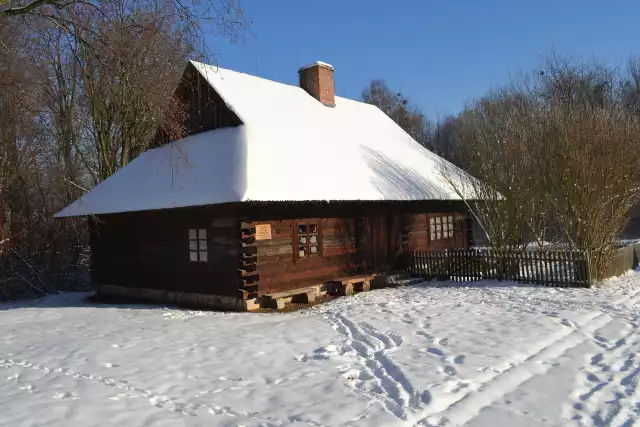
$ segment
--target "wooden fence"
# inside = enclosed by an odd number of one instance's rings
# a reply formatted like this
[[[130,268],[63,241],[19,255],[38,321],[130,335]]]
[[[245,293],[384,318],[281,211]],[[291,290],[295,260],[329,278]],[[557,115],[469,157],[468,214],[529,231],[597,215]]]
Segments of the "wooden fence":
[[[448,280],[464,282],[483,280],[504,280],[558,287],[589,287],[591,283],[588,254],[584,251],[557,251],[537,250],[515,251],[500,251],[488,249],[453,249],[455,250],[421,251],[412,252],[408,269],[411,274],[431,279]]]
[[[635,243],[617,249],[616,253],[612,261],[609,265],[604,277],[620,276],[630,270],[636,269],[640,262],[640,243]]]

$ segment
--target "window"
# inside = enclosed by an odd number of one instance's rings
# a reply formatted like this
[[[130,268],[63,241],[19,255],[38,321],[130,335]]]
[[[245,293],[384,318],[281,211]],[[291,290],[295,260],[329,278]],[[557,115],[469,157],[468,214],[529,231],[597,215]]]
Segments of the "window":
[[[454,218],[451,214],[446,216],[434,216],[430,217],[429,222],[429,230],[430,240],[433,241],[447,239],[454,239]]]
[[[297,258],[301,259],[306,258],[320,254],[319,229],[318,222],[304,221],[306,222],[296,222],[295,226],[296,236],[296,250]]]
[[[189,229],[189,258],[191,262],[208,262],[206,229]]]

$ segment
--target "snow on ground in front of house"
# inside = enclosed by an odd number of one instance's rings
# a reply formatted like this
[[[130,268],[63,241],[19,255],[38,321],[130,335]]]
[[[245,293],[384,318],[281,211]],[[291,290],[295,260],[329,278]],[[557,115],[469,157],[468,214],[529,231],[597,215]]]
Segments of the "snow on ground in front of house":
[[[154,306],[110,306],[84,302],[85,294],[60,294],[29,303],[0,306],[0,426],[399,426],[625,426],[640,425],[640,330],[640,272],[610,281],[606,289],[550,289],[490,283],[467,286],[429,283],[410,287],[380,290],[341,299],[297,313],[277,314],[218,313],[180,310]]]

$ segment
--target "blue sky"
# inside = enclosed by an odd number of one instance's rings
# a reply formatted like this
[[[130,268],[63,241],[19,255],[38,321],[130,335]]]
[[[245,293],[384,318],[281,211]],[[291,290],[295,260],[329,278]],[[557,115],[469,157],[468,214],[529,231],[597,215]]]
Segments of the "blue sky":
[[[630,54],[640,55],[640,2],[611,0],[543,0],[531,1],[509,0],[465,1],[399,0],[393,1],[371,0],[243,0],[244,9],[254,23],[244,43],[234,44],[218,39],[210,39],[211,49],[219,54],[217,61],[220,66],[291,84],[298,84],[297,67],[320,59],[335,66],[336,94],[358,100],[362,91],[372,79],[381,78],[394,90],[401,91],[434,119],[460,110],[466,101],[502,84],[519,71],[533,69],[542,57],[554,50],[559,53],[599,59],[614,66],[624,67]]]

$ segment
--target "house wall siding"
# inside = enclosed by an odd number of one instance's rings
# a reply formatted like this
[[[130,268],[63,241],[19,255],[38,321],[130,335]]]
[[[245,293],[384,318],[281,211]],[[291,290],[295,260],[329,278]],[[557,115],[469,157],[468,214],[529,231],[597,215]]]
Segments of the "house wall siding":
[[[247,285],[247,293],[257,296],[268,293],[321,284],[326,281],[358,274],[368,274],[404,268],[410,251],[419,250],[431,250],[469,246],[464,221],[466,215],[460,206],[436,210],[443,213],[398,213],[372,205],[367,209],[362,210],[351,208],[352,217],[310,217],[300,216],[289,219],[260,219],[244,222],[247,228],[268,224],[271,228],[271,240],[253,240],[246,248],[253,250],[256,256],[252,280]],[[296,222],[319,222],[321,254],[300,259],[296,255]],[[433,215],[449,215],[461,218],[457,224],[454,238],[432,241],[429,236],[429,218]],[[334,206],[331,210],[315,209],[319,214],[340,213],[340,207]],[[269,207],[258,212],[260,216],[269,215]],[[289,215],[302,213],[291,208]],[[370,215],[361,216],[366,210]],[[419,209],[419,205],[412,208]]]
[[[91,225],[92,277],[95,284],[226,296],[240,298],[244,289],[246,298],[252,298],[263,294],[319,284],[342,277],[391,271],[405,266],[408,254],[414,250],[426,250],[468,246],[468,242],[462,228],[456,238],[434,242],[429,239],[428,223],[430,215],[450,214],[462,211],[460,206],[448,204],[407,204],[401,205],[372,203],[352,204],[235,204],[97,216]],[[300,221],[318,221],[320,254],[304,258],[296,257],[296,224]],[[207,229],[207,246],[208,262],[190,262],[188,229]],[[271,239],[257,241],[250,230],[262,224],[271,225]],[[443,213],[424,213],[419,210]]]
[[[97,285],[115,285],[129,287],[232,296],[237,298],[237,264],[239,245],[238,233],[239,223],[235,217],[215,217],[210,210],[183,210],[141,212],[99,216],[91,225],[92,269],[92,280]],[[191,262],[189,256],[189,229],[207,229],[207,262]]]

